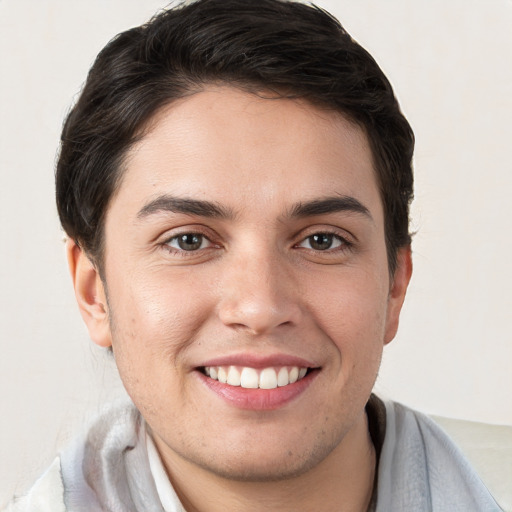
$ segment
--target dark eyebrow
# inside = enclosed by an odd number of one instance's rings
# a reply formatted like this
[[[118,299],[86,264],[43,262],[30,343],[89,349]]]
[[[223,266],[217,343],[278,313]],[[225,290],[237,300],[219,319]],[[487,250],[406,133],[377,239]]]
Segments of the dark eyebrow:
[[[209,201],[181,198],[168,195],[162,195],[150,201],[138,212],[137,217],[141,219],[153,214],[163,212],[181,213],[186,214],[211,218],[233,219],[234,213],[222,206]]]
[[[295,205],[290,211],[289,216],[293,218],[297,218],[321,215],[338,212],[348,212],[360,214],[366,216],[373,221],[373,219],[368,209],[358,200],[349,196],[342,196],[338,197],[331,197],[313,200],[306,202],[301,202]]]

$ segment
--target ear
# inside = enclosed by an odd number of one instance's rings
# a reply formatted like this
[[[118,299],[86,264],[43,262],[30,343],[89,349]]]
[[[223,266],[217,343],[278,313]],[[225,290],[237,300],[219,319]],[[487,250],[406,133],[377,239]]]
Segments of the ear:
[[[76,298],[82,318],[86,324],[92,341],[98,345],[104,347],[110,347],[112,343],[105,290],[102,281],[96,268],[82,249],[72,240],[68,239],[66,243],[66,249],[68,264],[72,279]]]
[[[395,336],[397,332],[399,323],[399,317],[405,297],[408,285],[410,281],[412,273],[412,259],[410,246],[406,246],[398,250],[397,257],[397,266],[392,279],[388,301],[385,336],[384,341],[385,344],[389,343]]]

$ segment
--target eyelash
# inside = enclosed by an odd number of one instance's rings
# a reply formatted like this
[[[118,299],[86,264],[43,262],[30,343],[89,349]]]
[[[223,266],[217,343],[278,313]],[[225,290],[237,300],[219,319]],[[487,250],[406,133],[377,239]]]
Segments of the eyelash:
[[[337,233],[325,230],[315,231],[300,240],[294,247],[297,248],[312,251],[316,254],[325,254],[342,253],[353,249],[354,244],[345,237]],[[198,231],[187,231],[175,235],[164,241],[162,245],[169,253],[183,257],[189,257],[196,255],[200,252],[211,248],[215,248],[215,243],[205,234]],[[195,237],[200,239],[195,242],[200,245],[197,248],[189,250],[180,247],[180,239],[182,240],[186,237]],[[329,237],[329,246],[323,250],[312,247],[310,246],[315,243],[314,237]],[[309,243],[310,247],[303,247],[302,244]],[[171,245],[176,242],[177,248]],[[193,240],[188,243],[193,246]],[[208,247],[203,247],[206,242]],[[333,244],[338,244],[334,247],[332,247]]]
[[[310,245],[315,237],[326,237],[330,238],[329,247],[323,250],[310,247],[305,249],[314,251],[316,253],[332,253],[343,252],[349,250],[353,248],[353,243],[351,242],[345,237],[337,233],[328,231],[316,231],[303,238],[298,244],[294,245],[299,248],[303,248],[301,245],[309,241]],[[338,243],[337,247],[332,247],[332,244],[336,243],[337,241]]]
[[[203,233],[195,231],[189,231],[180,233],[169,238],[162,244],[164,248],[173,254],[179,255],[183,257],[191,256],[197,253],[201,250],[209,249],[215,245],[208,236]],[[196,249],[189,250],[179,247],[180,238],[182,240],[186,237],[200,237],[199,247]],[[171,244],[175,241],[178,247],[173,247]],[[205,242],[209,244],[208,247],[203,247]]]

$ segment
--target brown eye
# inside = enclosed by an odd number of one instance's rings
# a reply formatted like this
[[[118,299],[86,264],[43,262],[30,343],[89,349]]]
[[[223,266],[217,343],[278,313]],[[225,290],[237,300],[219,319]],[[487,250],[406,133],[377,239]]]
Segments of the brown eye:
[[[202,234],[196,233],[185,233],[174,237],[166,244],[174,249],[178,249],[184,251],[196,251],[203,248],[207,246],[208,241]]]
[[[334,234],[330,233],[315,233],[302,241],[299,245],[301,247],[315,250],[316,251],[326,251],[330,249],[338,248],[344,245],[344,240],[340,237]]]
[[[310,241],[310,245],[313,249],[318,250],[326,250],[331,248],[333,241],[333,236],[331,235],[325,234],[316,234],[309,237]]]

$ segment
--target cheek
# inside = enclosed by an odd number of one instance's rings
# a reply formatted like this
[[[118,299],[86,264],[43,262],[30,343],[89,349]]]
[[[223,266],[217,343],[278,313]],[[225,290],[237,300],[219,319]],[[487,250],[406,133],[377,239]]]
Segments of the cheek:
[[[161,382],[162,387],[171,381],[179,381],[178,371],[186,371],[186,365],[182,364],[186,356],[188,346],[194,343],[197,333],[208,317],[210,301],[200,288],[186,283],[182,285],[176,280],[158,278],[152,279],[149,271],[139,280],[135,275],[130,279],[111,279],[112,284],[109,288],[109,309],[113,348],[117,366],[128,391],[136,387],[150,386],[152,382]]]
[[[382,276],[363,272],[347,272],[346,275],[341,275],[337,278],[326,279],[313,293],[308,294],[310,307],[313,311],[316,321],[337,347],[342,357],[346,358],[350,354],[353,360],[367,357],[374,359],[373,353],[380,354],[384,341],[388,295],[386,283],[382,281]]]
[[[111,304],[116,317],[123,320],[123,325],[117,325],[118,328],[128,329],[127,334],[144,333],[140,341],[149,342],[149,337],[155,344],[163,343],[175,338],[180,339],[190,331],[195,329],[198,323],[202,321],[209,307],[209,292],[198,282],[189,278],[182,279],[181,273],[167,276],[166,272],[146,270],[139,275],[133,275],[128,279],[124,279],[120,276],[115,280],[117,284],[116,289],[109,290],[111,294]],[[135,329],[134,333],[130,333],[129,328]]]

